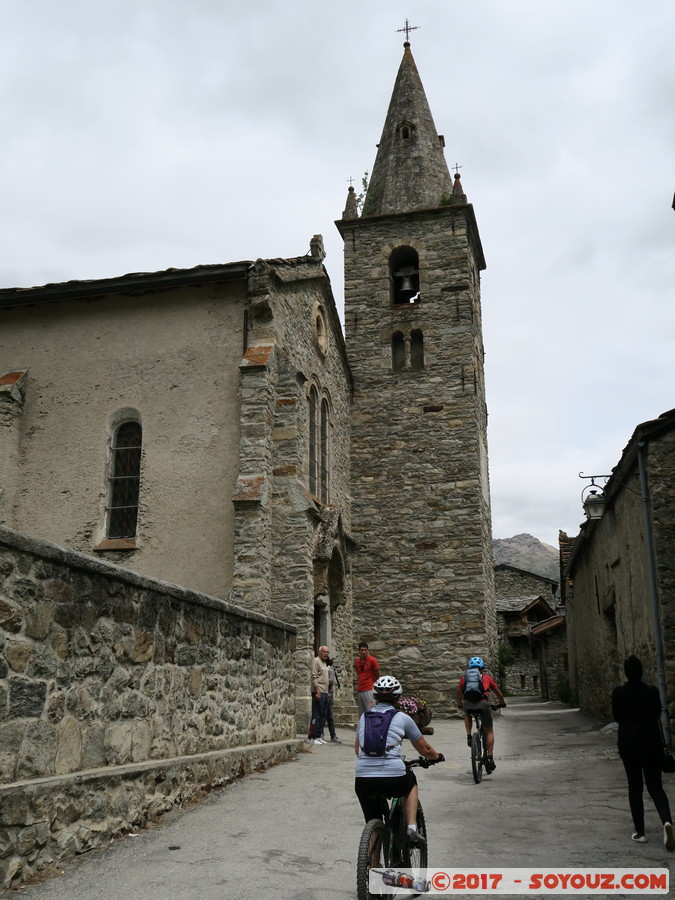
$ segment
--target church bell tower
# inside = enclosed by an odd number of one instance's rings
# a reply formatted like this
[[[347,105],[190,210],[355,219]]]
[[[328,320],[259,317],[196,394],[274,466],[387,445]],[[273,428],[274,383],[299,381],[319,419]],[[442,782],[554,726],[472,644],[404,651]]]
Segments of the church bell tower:
[[[467,201],[459,174],[451,178],[410,45],[406,42],[362,210],[351,187],[343,215],[336,224],[344,240],[346,341],[354,382],[351,435],[352,532],[357,544],[353,563],[354,637],[368,642],[384,673],[399,677],[406,691],[420,691],[437,714],[455,712],[455,688],[470,655],[483,655],[496,674],[496,632],[479,271],[486,267],[473,208]]]

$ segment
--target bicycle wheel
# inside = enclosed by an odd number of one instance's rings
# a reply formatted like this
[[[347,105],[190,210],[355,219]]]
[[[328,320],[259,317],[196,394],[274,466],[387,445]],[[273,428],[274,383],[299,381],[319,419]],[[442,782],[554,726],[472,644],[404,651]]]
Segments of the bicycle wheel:
[[[422,869],[426,870],[428,855],[428,847],[426,842],[427,836],[425,820],[421,804],[418,801],[417,816],[416,821],[418,833],[425,839],[425,843],[412,843],[408,840],[407,825],[403,819],[404,836],[401,842],[402,858],[402,864],[404,868],[410,868],[414,870],[414,874],[418,875]]]
[[[374,895],[369,892],[369,875],[371,867],[383,870],[387,868],[389,840],[389,830],[381,820],[373,819],[366,823],[360,841],[357,860],[357,900],[371,900],[371,898],[379,898],[380,895]]]
[[[472,772],[475,783],[479,784],[482,778],[483,758],[483,750],[481,737],[480,733],[474,731],[471,736],[471,756]]]

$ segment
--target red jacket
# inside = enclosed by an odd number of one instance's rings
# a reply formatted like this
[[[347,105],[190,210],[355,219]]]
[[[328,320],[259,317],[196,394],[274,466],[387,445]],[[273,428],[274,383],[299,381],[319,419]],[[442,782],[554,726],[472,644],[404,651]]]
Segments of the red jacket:
[[[371,691],[379,671],[379,663],[373,656],[369,655],[363,661],[360,656],[355,660],[354,665],[357,675],[357,692],[367,691]]]

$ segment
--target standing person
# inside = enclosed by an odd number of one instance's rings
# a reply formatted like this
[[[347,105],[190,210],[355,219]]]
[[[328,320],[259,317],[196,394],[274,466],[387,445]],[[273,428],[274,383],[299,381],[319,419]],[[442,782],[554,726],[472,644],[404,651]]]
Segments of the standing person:
[[[357,701],[359,717],[374,705],[373,686],[380,675],[379,661],[369,654],[369,648],[367,642],[360,642],[358,649],[359,655],[353,664],[357,677]]]
[[[443,761],[444,757],[428,743],[411,717],[399,710],[391,718],[386,737],[386,749],[383,756],[369,756],[364,753],[362,747],[365,735],[365,719],[363,714],[360,718],[354,747],[357,758],[355,776],[355,790],[366,821],[381,817],[381,797],[404,797],[404,809],[408,831],[408,838],[411,843],[426,843],[425,838],[417,833],[417,812],[419,791],[414,771],[406,768],[401,752],[402,741],[406,736],[421,756],[432,760]],[[402,690],[399,680],[390,676],[382,676],[374,683],[375,712],[384,712],[395,706]]]
[[[488,674],[484,672],[485,664],[481,657],[473,656],[469,661],[467,670],[460,680],[456,693],[456,702],[458,707],[464,710],[464,719],[468,746],[471,746],[471,732],[472,722],[469,710],[481,709],[483,729],[485,733],[486,753],[486,773],[490,774],[497,768],[493,758],[494,748],[494,736],[493,719],[488,698],[488,692],[492,691],[499,702],[500,707],[506,707],[505,699],[498,685]],[[476,672],[476,686],[472,685],[474,672]]]
[[[327,658],[329,682],[326,720],[330,735],[330,742],[338,744],[342,743],[336,733],[334,718],[334,699],[335,690],[341,686],[332,659]]]
[[[329,669],[327,663],[329,652],[328,647],[321,646],[316,657],[312,660],[310,681],[312,700],[312,723],[308,740],[318,745],[327,743],[323,738],[323,734],[327,715],[329,680]]]
[[[663,840],[665,848],[670,851],[675,850],[675,843],[669,801],[662,784],[661,765],[663,750],[661,731],[659,722],[662,708],[658,689],[642,681],[643,669],[641,661],[633,654],[624,661],[624,670],[627,680],[625,684],[614,689],[612,696],[612,709],[614,717],[618,724],[618,750],[627,775],[629,803],[635,829],[631,839],[641,843],[648,841],[645,835],[643,791],[643,778],[663,826]]]

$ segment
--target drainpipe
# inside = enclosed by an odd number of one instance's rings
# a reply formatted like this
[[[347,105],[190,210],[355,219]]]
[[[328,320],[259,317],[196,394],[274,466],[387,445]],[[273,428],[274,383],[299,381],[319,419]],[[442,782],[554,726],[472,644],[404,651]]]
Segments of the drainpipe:
[[[651,607],[653,620],[656,657],[656,666],[658,686],[662,707],[661,718],[666,745],[670,743],[670,727],[667,700],[663,643],[660,615],[660,607],[657,588],[656,568],[650,510],[650,500],[644,454],[645,442],[640,440],[637,445],[637,454],[645,532],[645,536],[649,577]]]

